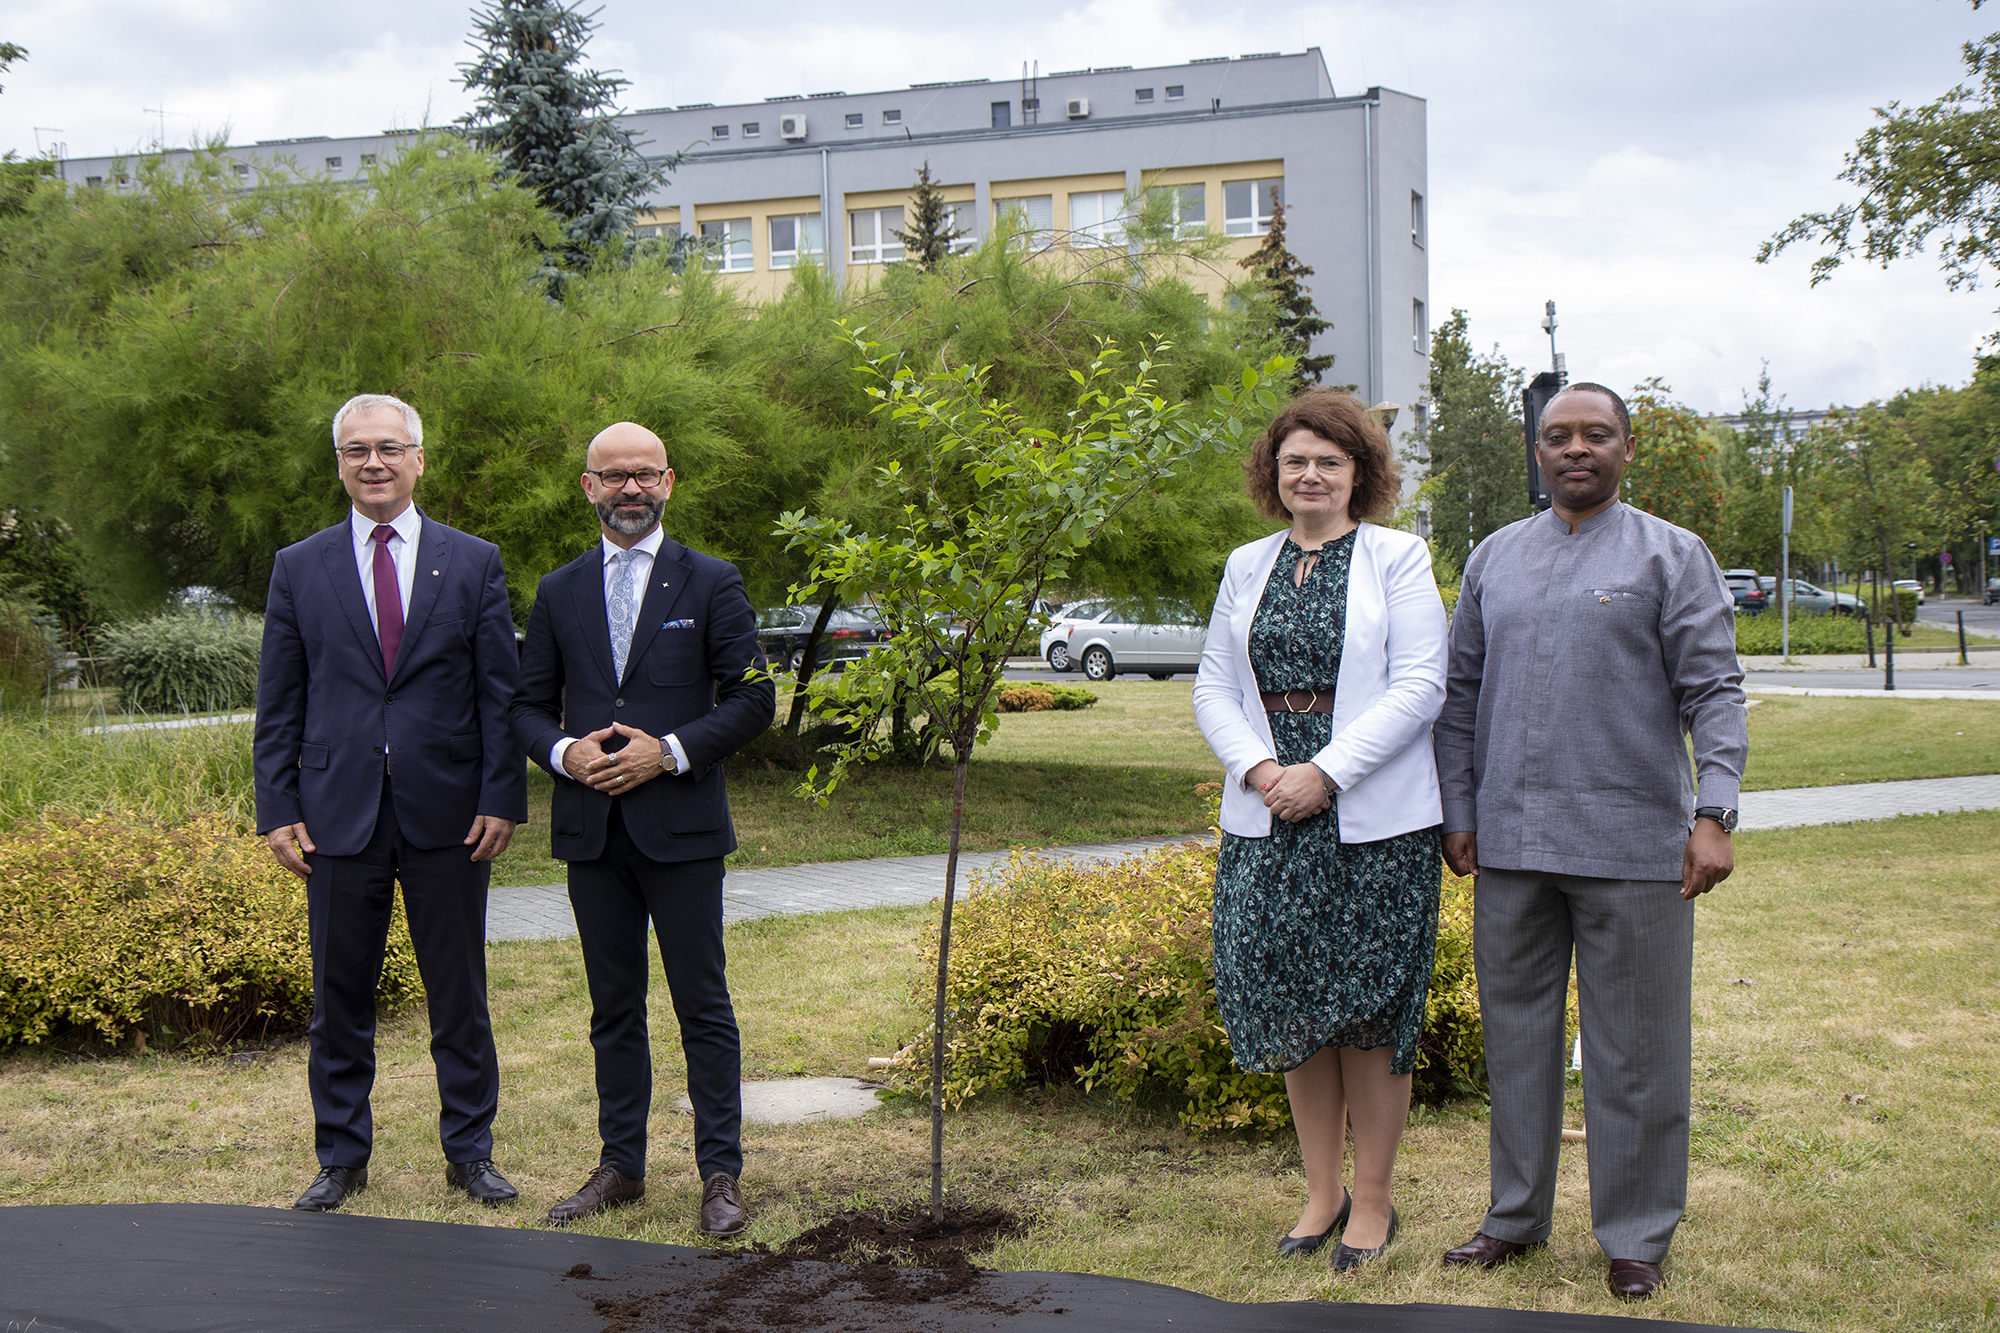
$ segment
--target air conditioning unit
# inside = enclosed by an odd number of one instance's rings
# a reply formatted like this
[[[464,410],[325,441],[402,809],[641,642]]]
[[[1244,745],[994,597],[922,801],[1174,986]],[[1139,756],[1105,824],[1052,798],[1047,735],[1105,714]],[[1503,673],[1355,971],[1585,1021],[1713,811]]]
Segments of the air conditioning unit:
[[[1075,98],[1066,100],[1066,114],[1068,118],[1073,119],[1087,118],[1091,112],[1088,98]]]
[[[802,114],[782,115],[779,120],[779,131],[782,138],[791,141],[799,141],[807,139],[807,118]]]

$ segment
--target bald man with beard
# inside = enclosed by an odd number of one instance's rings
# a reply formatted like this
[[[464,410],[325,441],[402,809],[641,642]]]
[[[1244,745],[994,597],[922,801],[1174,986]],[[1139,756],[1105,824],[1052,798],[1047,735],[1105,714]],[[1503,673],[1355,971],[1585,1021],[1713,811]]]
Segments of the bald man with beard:
[[[721,894],[725,856],[736,847],[720,763],[771,725],[776,698],[758,649],[754,614],[735,566],[673,542],[660,525],[675,480],[661,439],[641,425],[617,422],[592,440],[580,483],[601,524],[601,541],[541,581],[526,632],[511,721],[522,748],[556,778],[551,813],[552,853],[569,863],[568,883],[591,999],[602,1155],[580,1190],[549,1211],[556,1226],[643,1198],[652,1073],[647,1007],[647,925],[655,932],[682,1038],[702,1194],[697,1223],[709,1235],[732,1236],[748,1225],[740,1190],[740,1040],[726,981]]]

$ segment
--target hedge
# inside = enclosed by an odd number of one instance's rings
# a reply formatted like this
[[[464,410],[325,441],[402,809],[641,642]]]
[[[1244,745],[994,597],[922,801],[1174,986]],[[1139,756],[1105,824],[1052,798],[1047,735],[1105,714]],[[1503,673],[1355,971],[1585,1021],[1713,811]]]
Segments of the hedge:
[[[1098,696],[1084,687],[1064,684],[1045,684],[1022,682],[1002,683],[997,695],[996,710],[1001,713],[1055,710],[1060,711],[1079,710],[1093,706],[1098,700]]]
[[[117,1044],[140,1032],[164,1046],[304,1030],[312,1013],[311,964],[304,886],[275,863],[263,839],[244,835],[223,815],[203,815],[169,828],[108,814],[85,819],[54,816],[0,833],[0,1047],[81,1034]],[[385,1009],[421,999],[421,987],[399,897],[377,997]]]
[[[1793,655],[1824,654],[1858,654],[1867,650],[1865,622],[1861,616],[1841,614],[1795,614],[1790,620],[1790,648]],[[1774,609],[1753,615],[1738,615],[1735,619],[1737,651],[1740,655],[1777,655],[1783,650],[1782,625],[1779,612]],[[1879,648],[1885,626],[1877,626],[1876,634]]]
[[[192,712],[217,711],[254,707],[262,631],[261,617],[186,609],[116,626],[100,635],[97,652],[107,663],[119,690],[123,709],[136,712]]]
[[[955,1106],[983,1092],[1075,1080],[1090,1088],[1101,1084],[1128,1102],[1173,1104],[1184,1124],[1197,1131],[1243,1129],[1268,1133],[1291,1123],[1282,1076],[1237,1070],[1215,1003],[1212,964],[1211,903],[1218,847],[1205,841],[1183,843],[1108,865],[1053,861],[1017,852],[956,908],[949,987],[946,1101]],[[1480,1092],[1486,1082],[1472,949],[1472,883],[1441,869],[1442,893],[1437,951],[1415,1074],[1416,1095],[1427,1103]],[[929,1031],[907,1045],[893,1076],[902,1087],[928,1088]],[[935,977],[936,939],[933,930],[925,975]]]

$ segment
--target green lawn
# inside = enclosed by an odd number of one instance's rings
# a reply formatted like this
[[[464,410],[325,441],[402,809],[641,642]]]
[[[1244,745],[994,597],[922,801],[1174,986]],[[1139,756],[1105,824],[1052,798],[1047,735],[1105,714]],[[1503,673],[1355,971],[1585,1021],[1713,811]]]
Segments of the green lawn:
[[[1738,872],[1700,905],[1695,980],[1694,1148],[1689,1201],[1660,1298],[1634,1309],[1611,1300],[1588,1228],[1587,1145],[1563,1148],[1554,1234],[1548,1249],[1495,1273],[1444,1271],[1438,1255],[1473,1232],[1487,1198],[1485,1106],[1472,1100],[1414,1112],[1397,1172],[1402,1234],[1384,1260],[1336,1283],[1323,1262],[1279,1261],[1274,1241],[1295,1220],[1304,1192],[1293,1138],[1189,1137],[1168,1110],[1136,1109],[1072,1086],[980,1097],[948,1119],[948,1188],[957,1200],[1015,1210],[1029,1225],[988,1257],[997,1268],[1090,1271],[1172,1284],[1235,1300],[1431,1301],[1844,1333],[1886,1329],[1989,1331],[2000,1278],[2000,952],[1993,947],[2000,812],[1738,835]],[[313,1170],[303,1042],[251,1059],[0,1054],[0,1201],[36,1204],[169,1201],[286,1205]],[[519,1206],[488,1212],[444,1190],[435,1133],[436,1101],[421,1013],[384,1020],[371,1183],[354,1212],[488,1225],[527,1225],[576,1186],[597,1156],[585,989],[573,941],[493,945],[489,956],[503,1083],[496,1158],[525,1195]],[[730,965],[749,1078],[859,1074],[922,1027],[920,942],[929,909],[885,910],[752,922],[728,928]],[[777,1243],[840,1209],[917,1201],[928,1175],[928,1111],[897,1102],[861,1121],[744,1129],[753,1242]],[[583,1224],[584,1231],[696,1245],[690,1123],[670,1109],[684,1075],[671,1010],[655,967],[652,1015],[659,1087],[646,1203]]]
[[[1743,786],[1749,790],[1836,785],[1915,778],[2000,773],[2000,701],[1798,697],[1761,695],[1749,714],[1750,756]]]

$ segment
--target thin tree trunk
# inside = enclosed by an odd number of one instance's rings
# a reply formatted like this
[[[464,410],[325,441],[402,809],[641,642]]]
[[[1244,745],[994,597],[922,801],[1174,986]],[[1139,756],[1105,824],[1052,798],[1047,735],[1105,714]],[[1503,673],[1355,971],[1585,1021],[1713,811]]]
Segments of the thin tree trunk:
[[[932,1130],[931,1215],[934,1223],[942,1224],[944,1217],[943,1194],[943,1084],[948,963],[957,866],[970,747],[960,747],[956,756],[950,837],[938,954],[938,966],[934,1010],[934,1033],[932,1059]]]
[[[838,596],[830,593],[823,603],[806,643],[801,669],[796,678],[787,727],[787,739],[796,743],[806,709],[807,687],[814,672],[818,649],[831,616],[839,602]]]

